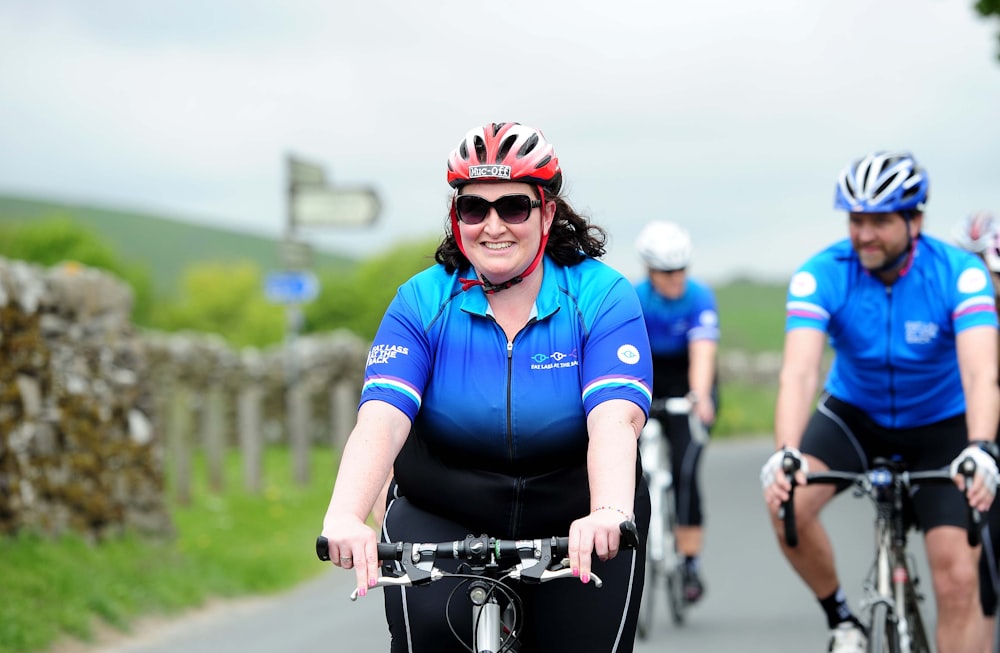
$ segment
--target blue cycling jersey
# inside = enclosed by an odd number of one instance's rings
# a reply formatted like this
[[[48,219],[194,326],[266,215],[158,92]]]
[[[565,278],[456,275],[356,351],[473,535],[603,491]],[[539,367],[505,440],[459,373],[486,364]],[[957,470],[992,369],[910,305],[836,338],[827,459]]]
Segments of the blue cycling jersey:
[[[714,293],[707,285],[688,277],[682,297],[670,299],[657,292],[648,277],[635,285],[644,314],[652,355],[657,356],[670,356],[687,352],[690,340],[707,340],[718,341],[720,336],[718,312]]]
[[[587,447],[586,415],[599,403],[613,399],[628,399],[648,411],[651,395],[651,358],[641,309],[631,284],[615,270],[592,258],[568,268],[543,257],[543,279],[532,317],[509,345],[503,330],[494,320],[481,287],[462,292],[459,278],[472,276],[471,268],[448,274],[442,264],[429,268],[402,285],[384,316],[368,358],[361,403],[378,399],[399,408],[414,422],[414,430],[431,446],[488,467],[491,462],[507,463],[579,453]]]
[[[998,327],[992,287],[985,267],[978,257],[923,234],[915,241],[913,255],[896,283],[887,286],[863,268],[848,239],[837,243],[809,259],[792,278],[788,290],[786,329],[813,328],[826,332],[835,355],[825,388],[830,394],[865,411],[878,424],[888,428],[913,428],[959,415],[965,411],[964,397],[956,358],[955,335],[974,326]]]

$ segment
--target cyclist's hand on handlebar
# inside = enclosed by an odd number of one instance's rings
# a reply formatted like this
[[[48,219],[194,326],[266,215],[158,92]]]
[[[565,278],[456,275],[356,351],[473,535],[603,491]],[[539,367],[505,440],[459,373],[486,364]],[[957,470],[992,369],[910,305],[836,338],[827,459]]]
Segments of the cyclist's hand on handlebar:
[[[789,457],[795,461],[797,466],[796,483],[800,485],[806,484],[806,475],[808,471],[808,463],[797,448],[783,447],[772,454],[761,468],[760,476],[764,497],[767,505],[776,509],[789,498],[792,485],[784,470],[785,457]]]
[[[603,561],[616,557],[622,544],[620,526],[624,516],[614,508],[597,509],[585,517],[576,520],[570,525],[568,555],[571,568],[584,584],[590,581],[592,554],[596,554],[599,559]]]
[[[374,587],[378,577],[377,540],[375,532],[361,520],[352,514],[328,514],[325,519],[322,534],[328,541],[330,561],[336,566],[355,571],[359,596],[365,596],[369,587]]]
[[[988,510],[995,496],[1000,475],[996,460],[988,453],[977,446],[973,445],[963,450],[951,463],[950,472],[960,490],[965,490],[970,505],[983,513]],[[966,488],[965,478],[962,474],[961,468],[966,459],[971,459],[974,464],[975,474],[971,486]]]
[[[710,427],[714,424],[716,417],[714,403],[710,397],[706,396],[697,399],[697,401],[692,402],[693,409],[697,417],[706,427]]]

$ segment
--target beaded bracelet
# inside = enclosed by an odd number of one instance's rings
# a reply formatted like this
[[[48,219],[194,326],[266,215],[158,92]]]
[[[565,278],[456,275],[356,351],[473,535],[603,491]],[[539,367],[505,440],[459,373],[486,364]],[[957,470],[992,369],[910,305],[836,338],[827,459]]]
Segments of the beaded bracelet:
[[[619,513],[624,516],[626,520],[631,521],[634,519],[631,515],[620,509],[612,506],[601,506],[596,508],[592,509],[591,514],[604,510],[611,510]]]

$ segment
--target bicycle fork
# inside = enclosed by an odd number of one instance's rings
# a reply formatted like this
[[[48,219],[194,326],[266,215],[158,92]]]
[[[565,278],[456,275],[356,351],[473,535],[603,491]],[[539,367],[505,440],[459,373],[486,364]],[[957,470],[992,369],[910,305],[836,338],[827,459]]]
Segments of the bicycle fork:
[[[500,606],[494,594],[487,583],[477,581],[472,583],[468,591],[468,595],[473,605],[472,614],[476,653],[496,653],[501,648],[501,635],[503,626]]]

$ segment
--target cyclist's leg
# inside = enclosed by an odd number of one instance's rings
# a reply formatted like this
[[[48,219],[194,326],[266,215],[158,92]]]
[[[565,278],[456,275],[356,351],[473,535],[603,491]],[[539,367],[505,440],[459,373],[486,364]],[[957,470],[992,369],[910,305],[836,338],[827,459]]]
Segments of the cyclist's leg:
[[[443,580],[425,586],[405,588],[383,588],[386,618],[391,638],[391,652],[396,653],[411,651],[415,653],[444,652],[460,653],[467,650],[452,635],[447,622],[445,610],[449,595],[455,589],[457,581]],[[469,533],[466,528],[415,507],[404,497],[390,500],[384,519],[382,531],[384,541],[438,542],[465,538]],[[471,637],[471,608],[463,590],[459,589],[454,598],[449,612],[453,626],[467,643]],[[442,561],[436,563],[440,568],[454,571],[457,566],[454,561]]]
[[[677,548],[683,559],[682,576],[682,593],[686,601],[694,602],[700,599],[704,591],[704,585],[699,570],[704,538],[702,502],[699,478],[700,462],[705,443],[692,438],[688,415],[669,415],[666,432],[669,443],[671,470],[674,480],[674,488]]]
[[[961,492],[952,486],[928,486],[920,488],[914,495],[913,504],[918,523],[925,533],[925,546],[935,594],[937,614],[937,646],[939,652],[986,650],[986,626],[979,599],[978,563],[979,549],[968,547],[966,531],[967,503]],[[912,452],[911,468],[917,470],[944,468],[967,444],[964,415],[918,429],[910,429],[904,434]]]
[[[649,517],[648,494],[642,493],[635,500],[636,523],[639,529],[640,548],[634,550],[623,548],[614,559],[604,562],[595,558],[593,570],[604,582],[600,590],[592,585],[583,586],[579,581],[564,580],[529,586],[522,585],[521,593],[525,601],[526,618],[522,651],[586,651],[596,653],[629,653],[633,651],[644,572],[646,531]]]
[[[860,623],[850,610],[837,573],[831,541],[819,518],[820,513],[837,491],[833,485],[815,485],[796,488],[794,497],[796,521],[799,538],[797,547],[789,547],[785,544],[783,523],[772,510],[772,523],[782,551],[794,569],[815,595],[825,613],[831,630],[843,622]],[[844,471],[861,471],[866,467],[867,453],[854,433],[861,425],[859,413],[848,405],[830,396],[824,396],[809,421],[798,449],[807,457],[810,471],[820,471],[832,468]]]

